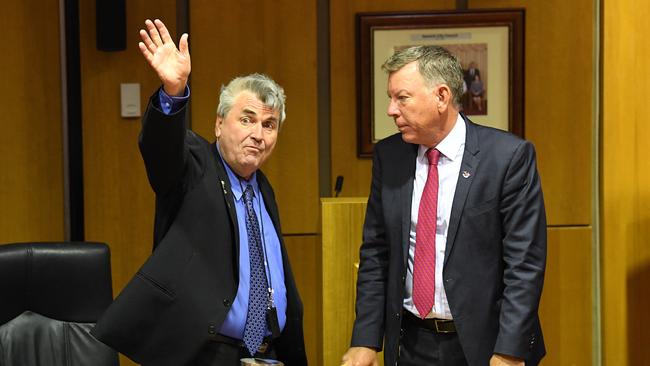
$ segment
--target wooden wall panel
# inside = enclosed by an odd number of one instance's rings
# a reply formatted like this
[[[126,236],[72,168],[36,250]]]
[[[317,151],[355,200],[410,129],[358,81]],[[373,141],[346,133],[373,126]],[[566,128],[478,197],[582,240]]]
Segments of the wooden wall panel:
[[[137,47],[139,39],[138,30],[143,26],[145,17],[161,17],[173,30],[175,15],[175,0],[161,0],[154,3],[142,0],[127,2],[127,50],[118,52],[104,52],[96,50],[95,37],[95,13],[94,2],[80,2],[82,91],[83,95],[83,123],[85,210],[86,216],[85,227],[87,239],[107,242],[111,246],[115,289],[119,291],[151,252],[152,244],[154,200],[137,144],[137,138],[140,128],[140,118],[120,118],[120,82],[141,82],[141,105],[144,110],[150,95],[160,85],[157,77],[149,68]]]
[[[3,28],[1,39],[5,53],[0,60],[0,68],[5,86],[0,94],[0,108],[3,114],[2,131],[0,135],[0,237],[0,243],[24,241],[56,241],[64,239],[64,208],[62,140],[58,0],[45,0],[38,2],[28,2],[15,1],[4,3],[0,17]]]
[[[567,3],[559,0],[536,2],[517,0],[488,0],[479,2],[469,2],[472,8],[526,7],[525,68],[525,122],[526,138],[536,144],[548,213],[549,225],[589,225],[591,220],[591,178],[592,74],[593,0],[582,0]],[[356,118],[354,13],[363,11],[410,10],[428,9],[433,10],[453,9],[456,2],[448,1],[403,3],[391,1],[354,1],[332,0],[331,6],[332,150],[332,176],[344,175],[346,179],[342,194],[346,196],[367,195],[369,191],[371,160],[356,158]]]
[[[650,14],[650,3],[628,0],[616,1],[603,1],[603,99],[601,160],[602,244],[602,292],[603,366],[626,365],[646,365],[650,359],[650,316],[648,310],[650,306],[650,208],[650,169],[647,151],[647,146],[650,139],[650,118],[648,114],[648,99],[642,89],[650,79],[647,61],[650,57],[650,49],[645,31]]]
[[[137,138],[140,128],[140,118],[120,118],[120,83],[131,82],[141,83],[141,105],[144,110],[150,96],[161,83],[141,55],[137,45],[140,39],[138,32],[144,25],[144,19],[160,17],[174,31],[176,2],[172,0],[158,0],[154,1],[136,0],[127,2],[127,50],[118,52],[104,52],[96,50],[95,35],[95,1],[80,1],[80,34],[83,117],[85,228],[86,239],[108,243],[111,249],[114,290],[116,296],[119,292],[151,253],[153,230],[154,196],[149,185],[137,145]],[[128,359],[122,358],[122,365],[133,365]]]
[[[472,7],[490,8],[521,7],[526,8],[525,67],[525,137],[534,143],[537,151],[539,168],[543,184],[549,225],[587,225],[591,223],[592,169],[592,101],[594,93],[593,78],[593,42],[594,12],[592,0],[583,0],[568,2],[557,0],[544,1],[502,0],[488,0],[479,2],[469,2]]]
[[[540,308],[540,317],[548,355],[542,360],[542,365],[592,365],[592,321],[593,317],[592,306],[592,263],[591,259],[592,247],[592,228],[549,228],[548,233],[548,248],[547,265],[544,288]]]
[[[290,260],[293,272],[303,305],[304,311],[303,326],[305,338],[305,344],[309,365],[316,366],[322,365],[320,357],[322,353],[322,335],[321,330],[323,326],[322,321],[322,291],[320,286],[321,282],[321,244],[319,238],[315,235],[296,235],[294,236],[285,236],[284,239]]]
[[[191,2],[190,17],[190,49],[192,56],[192,117],[193,129],[209,140],[214,140],[214,126],[220,86],[236,76],[256,72],[266,73],[284,87],[287,98],[287,118],[279,136],[275,151],[263,168],[273,185],[280,208],[281,219],[284,233],[316,233],[317,227],[319,188],[318,184],[316,80],[316,1],[270,0],[259,1],[247,0],[235,3],[200,0]]]

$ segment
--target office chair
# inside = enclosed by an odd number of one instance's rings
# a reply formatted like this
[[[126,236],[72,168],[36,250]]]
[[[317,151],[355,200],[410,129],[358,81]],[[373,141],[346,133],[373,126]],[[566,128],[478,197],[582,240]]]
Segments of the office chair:
[[[65,243],[21,243],[0,245],[0,366],[17,366],[115,366],[119,364],[116,352],[93,338],[89,332],[98,318],[112,301],[112,288],[109,247],[104,243],[69,242]]]

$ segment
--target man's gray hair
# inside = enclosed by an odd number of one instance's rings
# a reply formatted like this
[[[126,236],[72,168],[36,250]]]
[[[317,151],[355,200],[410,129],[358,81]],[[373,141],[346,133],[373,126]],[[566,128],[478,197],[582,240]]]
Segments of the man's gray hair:
[[[249,75],[237,77],[233,79],[225,86],[222,85],[217,110],[217,117],[225,118],[233,106],[235,97],[242,91],[248,91],[252,93],[268,107],[280,112],[279,128],[286,117],[285,110],[285,102],[286,98],[283,88],[268,76],[263,74],[255,73]]]
[[[418,70],[428,87],[432,88],[440,84],[447,84],[451,90],[454,104],[459,109],[461,105],[461,97],[463,93],[463,72],[459,60],[445,48],[438,46],[415,46],[398,51],[384,62],[382,69],[389,74],[397,71],[409,63],[416,61]]]

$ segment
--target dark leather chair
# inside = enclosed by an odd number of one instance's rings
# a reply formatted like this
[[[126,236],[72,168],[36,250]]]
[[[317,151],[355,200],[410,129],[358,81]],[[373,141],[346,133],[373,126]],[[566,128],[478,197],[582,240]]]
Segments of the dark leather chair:
[[[92,337],[89,332],[98,318],[112,301],[112,288],[109,247],[105,244],[99,243],[76,242],[72,243],[24,243],[0,245],[0,365],[33,366],[61,366],[112,366],[119,365],[117,353]]]

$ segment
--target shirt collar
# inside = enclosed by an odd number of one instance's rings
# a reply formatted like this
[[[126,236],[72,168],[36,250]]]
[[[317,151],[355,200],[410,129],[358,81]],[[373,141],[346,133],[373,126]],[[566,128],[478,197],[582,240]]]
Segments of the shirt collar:
[[[243,190],[246,184],[251,184],[256,196],[258,196],[259,192],[258,186],[256,178],[256,172],[253,173],[251,177],[248,181],[243,178],[239,177],[231,168],[221,155],[219,144],[215,142],[219,156],[225,168],[228,175],[231,187],[231,191],[236,201],[240,201],[243,194]]]
[[[466,127],[465,122],[459,112],[455,125],[447,136],[434,147],[444,156],[453,162],[457,157],[462,157],[462,154],[459,154],[459,150],[464,146],[466,134]],[[419,145],[418,154],[418,159],[426,159],[425,155],[428,147],[424,145]]]

